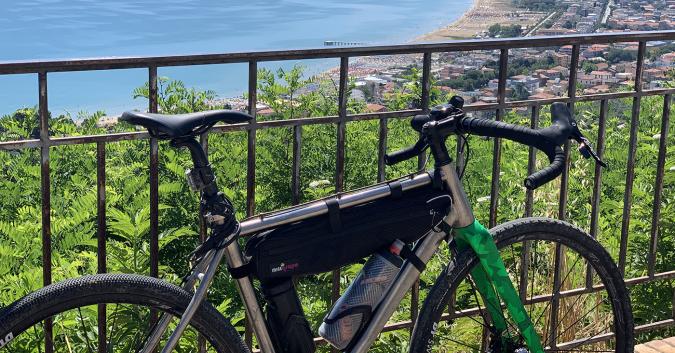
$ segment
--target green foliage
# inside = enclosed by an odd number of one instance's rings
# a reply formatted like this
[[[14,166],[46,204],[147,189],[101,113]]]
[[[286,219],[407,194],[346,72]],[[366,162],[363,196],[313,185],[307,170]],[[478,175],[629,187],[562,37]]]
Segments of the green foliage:
[[[529,10],[540,11],[549,11],[557,5],[555,0],[513,0],[513,2],[516,6],[529,9]]]
[[[495,73],[491,71],[484,72],[480,70],[468,70],[463,74],[461,78],[452,79],[439,81],[438,84],[444,85],[464,91],[471,91],[487,86],[488,82],[496,77]]]
[[[584,61],[582,65],[582,69],[586,74],[590,74],[592,71],[596,71],[598,69],[597,65],[594,64],[588,61]]]
[[[521,26],[516,24],[512,25],[507,25],[503,26],[499,23],[495,23],[488,28],[488,33],[490,37],[517,37],[522,34],[522,30]]]
[[[637,58],[637,51],[629,51],[621,49],[614,48],[610,48],[605,58],[612,64],[617,63],[623,61],[635,61]]]

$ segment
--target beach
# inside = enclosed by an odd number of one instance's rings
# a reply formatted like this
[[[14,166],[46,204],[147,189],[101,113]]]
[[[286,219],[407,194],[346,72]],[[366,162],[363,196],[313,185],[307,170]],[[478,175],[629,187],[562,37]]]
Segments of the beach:
[[[512,0],[475,0],[473,5],[462,17],[448,25],[427,33],[416,38],[414,42],[434,42],[458,39],[474,38],[478,36],[484,36],[490,26],[497,23],[503,26],[516,24],[520,25],[524,28],[530,28],[543,19],[546,13],[542,12],[529,11],[525,9],[518,8],[513,5]]]

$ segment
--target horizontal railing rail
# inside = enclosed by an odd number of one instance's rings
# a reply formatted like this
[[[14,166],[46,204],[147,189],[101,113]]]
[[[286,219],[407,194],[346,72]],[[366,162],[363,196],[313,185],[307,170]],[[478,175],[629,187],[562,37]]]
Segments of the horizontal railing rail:
[[[145,132],[129,132],[99,135],[56,137],[49,136],[48,73],[143,68],[148,70],[149,94],[148,112],[158,112],[158,84],[157,69],[161,67],[236,63],[248,63],[248,111],[254,118],[250,123],[214,127],[213,132],[247,131],[246,215],[255,217],[256,130],[287,127],[293,128],[292,180],[291,187],[294,202],[299,203],[302,135],[303,126],[317,124],[336,124],[336,149],[335,190],[342,193],[344,187],[346,126],[350,121],[379,120],[378,181],[385,180],[384,156],[387,148],[387,120],[402,118],[429,111],[430,103],[432,54],[445,52],[499,50],[497,99],[496,103],[466,106],[467,111],[495,111],[497,121],[503,119],[508,108],[526,107],[531,110],[531,126],[537,127],[541,106],[555,102],[565,102],[573,109],[576,102],[600,101],[599,118],[598,151],[605,145],[605,130],[609,100],[632,98],[631,122],[618,261],[621,271],[625,271],[634,179],[640,100],[646,96],[662,96],[661,136],[656,167],[647,276],[625,279],[630,286],[675,278],[675,268],[657,274],[655,267],[661,212],[661,194],[663,189],[668,127],[670,123],[670,107],[675,89],[669,88],[643,90],[642,83],[647,41],[675,41],[675,31],[655,31],[588,34],[565,36],[453,41],[444,43],[250,52],[217,54],[34,61],[0,62],[0,75],[21,74],[37,74],[40,138],[0,142],[0,150],[35,148],[41,149],[42,241],[42,259],[44,264],[51,264],[50,146],[96,143],[97,147],[97,204],[98,272],[106,272],[106,181],[105,144],[128,140],[149,140],[150,226],[150,276],[158,276],[159,225],[158,216],[159,154],[158,141]],[[271,121],[256,121],[258,62],[317,59],[339,58],[338,115]],[[347,113],[349,59],[355,57],[392,55],[397,54],[422,54],[421,104],[419,109],[379,113],[351,114]],[[565,97],[516,101],[507,101],[506,86],[509,50],[517,48],[552,47],[572,45],[568,91]],[[634,90],[626,92],[577,95],[576,87],[581,47],[587,45],[636,41],[638,45]],[[495,138],[493,148],[489,227],[497,224],[500,175],[501,140]],[[590,235],[597,236],[603,170],[596,166],[593,180]],[[410,328],[415,324],[419,306],[419,283],[412,289],[411,320],[388,325],[386,330]],[[566,218],[567,210],[569,173],[566,167],[561,178],[558,218]],[[636,333],[675,325],[674,318],[638,326]],[[533,215],[533,191],[527,191],[525,201],[525,216]],[[339,270],[333,273],[332,300],[337,300],[339,293]],[[43,266],[43,285],[52,283],[52,267]],[[530,149],[528,169],[532,173],[536,162],[534,150]],[[48,333],[45,344],[46,352],[51,352],[52,343]],[[252,339],[247,326],[246,340],[250,347]],[[208,138],[203,134],[202,144],[208,146]],[[201,225],[201,238],[205,237],[205,227]],[[419,157],[419,165],[424,165],[424,156]],[[98,323],[105,328],[105,316]],[[565,148],[569,163],[569,144]],[[51,324],[48,320],[45,328],[49,332]],[[448,314],[452,318],[462,313]],[[105,347],[100,345],[99,350],[104,353]]]

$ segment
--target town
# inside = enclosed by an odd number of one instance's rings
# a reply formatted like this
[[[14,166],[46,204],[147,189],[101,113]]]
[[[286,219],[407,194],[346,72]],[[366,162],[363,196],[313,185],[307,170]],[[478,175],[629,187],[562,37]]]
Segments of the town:
[[[595,1],[565,0],[558,4],[558,9],[543,18],[541,22],[531,28],[520,28],[521,33],[530,36],[548,36],[581,34],[585,33],[675,29],[675,0],[621,0]],[[567,45],[555,48],[510,49],[506,87],[507,100],[548,99],[567,95],[573,46]],[[444,92],[461,95],[467,103],[475,105],[497,103],[498,70],[499,50],[433,54],[432,59],[432,72],[434,85]],[[637,41],[611,44],[581,46],[577,78],[577,94],[592,94],[622,91],[634,85],[638,47]],[[351,60],[349,74],[355,85],[351,93],[351,99],[366,101],[369,112],[386,111],[385,97],[407,83],[406,74],[414,67],[421,67],[421,55],[397,55],[396,56],[355,58]],[[675,44],[671,42],[648,42],[642,80],[644,89],[663,88],[675,68]],[[218,101],[235,109],[246,110],[246,99],[232,98]],[[492,31],[497,37],[505,30],[491,27],[489,32],[476,33],[476,37],[488,37]],[[269,107],[258,105],[258,115],[270,115],[274,113]],[[336,81],[340,71],[336,67],[323,75]]]

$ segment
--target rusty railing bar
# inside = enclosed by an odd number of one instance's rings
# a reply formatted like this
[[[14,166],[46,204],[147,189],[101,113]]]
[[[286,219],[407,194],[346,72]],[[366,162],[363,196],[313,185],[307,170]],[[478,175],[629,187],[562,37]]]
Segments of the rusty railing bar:
[[[46,286],[52,283],[51,254],[51,223],[50,174],[50,148],[49,125],[48,96],[47,72],[41,72],[38,74],[39,116],[40,123],[41,167],[41,216],[42,230],[41,228],[42,240],[43,286]],[[53,353],[53,322],[51,318],[44,320],[45,332],[45,353]]]
[[[199,219],[199,242],[201,243],[205,241],[207,237],[207,226],[204,218],[200,214]],[[208,158],[208,133],[204,133],[200,134],[199,138],[201,146]]]
[[[558,218],[562,220],[566,219],[568,197],[569,177],[570,155],[570,142],[566,141],[564,145],[565,161],[563,170],[561,174],[560,185],[559,203],[558,214]],[[575,104],[577,93],[576,89],[577,77],[577,72],[579,64],[580,49],[580,45],[573,45],[572,56],[570,66],[570,76],[568,82],[568,95],[569,101],[567,103],[573,117],[575,112]]]
[[[665,95],[664,102],[662,120],[660,134],[659,149],[657,161],[657,168],[655,182],[653,208],[650,233],[650,242],[648,264],[648,273],[651,277],[655,271],[656,255],[658,242],[659,222],[661,207],[661,202],[663,187],[663,183],[665,164],[667,145],[667,140],[669,131],[670,117],[671,95]]]
[[[595,239],[597,239],[598,233],[598,228],[602,182],[602,165],[595,163],[594,177],[591,204],[591,216],[589,234]],[[598,157],[602,159],[604,154],[606,126],[606,120],[608,108],[608,100],[601,100],[598,127],[597,146],[596,146]],[[593,273],[592,266],[587,262],[586,275],[586,287],[592,287],[592,277]]]
[[[490,205],[489,226],[490,228],[494,227],[497,223],[498,202],[499,192],[500,167],[501,151],[501,138],[494,138],[491,182],[490,199]],[[498,89],[497,94],[499,107],[496,111],[496,121],[501,121],[505,114],[504,106],[506,101],[506,83],[508,71],[508,49],[505,48],[500,50]]]
[[[199,219],[199,244],[203,243],[207,237],[207,226],[204,218],[200,216]],[[198,334],[198,339],[197,343],[198,353],[206,353],[206,340],[202,333]],[[199,139],[201,147],[204,151],[208,157],[208,133],[206,132],[199,135]]]
[[[336,192],[342,192],[344,185],[345,139],[346,135],[347,101],[348,100],[347,91],[348,81],[349,59],[348,57],[341,57],[340,62],[339,90],[338,101],[337,144],[337,146],[335,185]]]
[[[149,133],[142,131],[106,134],[78,136],[55,137],[50,139],[50,145],[55,146],[102,142],[114,142],[130,140],[140,140],[150,138]],[[313,125],[338,122],[340,117],[334,116],[319,117],[257,122],[256,129],[264,129],[303,125]],[[671,94],[675,94],[675,89],[659,89],[640,92],[626,92],[595,94],[576,97],[576,102],[598,101],[605,99],[633,98],[638,96],[649,96]],[[344,120],[348,122],[372,120],[377,119],[406,118],[423,112],[419,109],[398,111],[374,113],[349,114]],[[561,98],[538,100],[514,101],[505,103],[505,108],[528,107],[535,105],[546,105],[556,102],[567,103],[571,100],[567,97],[559,97]],[[40,140],[36,139],[21,140],[0,142],[0,150],[14,150],[26,148],[36,148],[41,146]],[[235,131],[243,131],[248,129],[248,124],[232,124],[230,125],[216,125],[208,132],[213,133],[221,133]],[[497,110],[500,104],[487,104],[485,105],[466,105],[464,110],[468,112],[492,110]]]
[[[530,263],[529,259],[530,255],[531,242],[526,240],[520,260],[519,287],[519,295],[522,300],[526,299],[527,291],[527,274]],[[526,189],[525,212],[525,217],[531,217],[533,214],[534,194],[534,190]],[[533,147],[529,147],[528,156],[528,175],[534,174],[536,167],[536,151]],[[540,111],[540,106],[532,106],[532,109],[530,123],[530,128],[535,129],[538,127]]]
[[[586,34],[567,36],[551,36],[482,40],[461,40],[441,43],[392,45],[386,46],[336,48],[324,48],[293,50],[226,53],[145,57],[99,58],[72,60],[22,61],[16,62],[0,62],[0,75],[11,74],[65,71],[82,71],[138,68],[176,66],[220,64],[248,62],[252,60],[259,61],[275,61],[380,55],[413,54],[424,52],[443,52],[545,47],[565,45],[578,45],[641,41],[666,41],[675,39],[675,30],[662,31],[608,33]]]
[[[293,132],[293,149],[292,154],[293,158],[292,165],[292,181],[291,185],[292,197],[292,201],[293,205],[299,204],[301,196],[300,193],[300,184],[301,162],[302,133],[302,126],[294,126],[292,130]]]
[[[159,202],[158,187],[158,160],[159,148],[157,139],[151,137],[150,142],[149,182],[150,186],[150,276],[154,277],[158,277],[158,235],[159,231],[158,218],[158,206]],[[153,66],[148,68],[149,96],[149,111],[152,113],[158,113],[158,98],[157,75],[157,67]]]
[[[344,187],[344,173],[346,128],[347,106],[347,102],[348,98],[347,94],[348,82],[349,58],[345,56],[340,58],[340,65],[338,101],[338,112],[339,120],[337,124],[336,164],[335,183],[335,189],[337,193],[342,192]],[[332,273],[331,303],[335,303],[338,299],[340,294],[340,269],[335,269]]]
[[[106,192],[105,188],[106,182],[106,146],[105,142],[97,142],[97,155],[96,159],[97,171],[97,259],[97,273],[107,273],[106,230]],[[107,343],[106,308],[106,304],[99,304],[97,309],[98,311],[98,349],[99,353],[103,353],[107,352]]]
[[[631,115],[631,127],[629,141],[629,148],[627,161],[624,200],[620,239],[619,269],[623,275],[625,273],[627,249],[630,223],[630,218],[632,203],[632,192],[635,173],[634,169],[637,149],[637,140],[639,128],[639,122],[641,95],[637,94],[633,99]],[[635,85],[635,93],[642,93],[642,76],[645,52],[646,50],[646,42],[642,41],[639,44],[636,68]]]
[[[255,214],[255,208],[256,162],[257,132],[258,123],[257,120],[257,87],[258,83],[257,79],[258,65],[257,61],[251,60],[248,64],[248,112],[252,119],[248,124],[241,124],[246,127],[247,135],[247,149],[246,198],[246,214],[248,218]],[[252,326],[245,313],[244,328],[244,339],[245,343],[250,350],[253,346],[253,337]]]
[[[256,61],[250,61],[248,69],[248,112],[252,117],[252,121],[247,124],[240,124],[247,129],[247,189],[246,210],[247,218],[255,214],[255,190],[256,178],[255,174],[256,164],[256,145],[257,135],[256,133],[258,125],[257,118],[257,72],[258,70]],[[250,333],[245,337],[250,337]]]
[[[560,244],[556,244],[556,248],[554,268],[554,280],[553,289],[558,288],[552,297],[550,313],[550,327],[548,330],[549,337],[546,342],[552,347],[556,347],[557,332],[558,326],[557,319],[559,307],[559,301],[561,285],[560,280],[561,260],[565,255],[565,249]],[[570,142],[566,141],[564,145],[565,159],[564,167],[561,175],[559,201],[558,218],[564,220],[566,219],[566,215],[568,196],[569,173],[570,157]],[[568,106],[573,116],[575,107],[577,74],[580,52],[580,45],[574,44],[572,50],[572,54],[570,66],[570,75],[568,83]]]
[[[377,174],[377,182],[383,182],[386,178],[386,170],[384,161],[384,157],[386,153],[387,149],[388,127],[388,118],[379,118],[379,122],[378,126],[379,130],[378,132],[379,136],[378,145],[378,159],[377,163],[378,167]]]
[[[426,51],[423,55],[421,90],[421,108],[424,114],[428,114],[430,110],[431,73],[431,53]],[[418,278],[411,289],[411,321],[413,322],[413,326],[416,321],[419,311],[420,282]],[[423,152],[418,155],[417,165],[418,170],[424,168],[427,162],[427,154]]]

